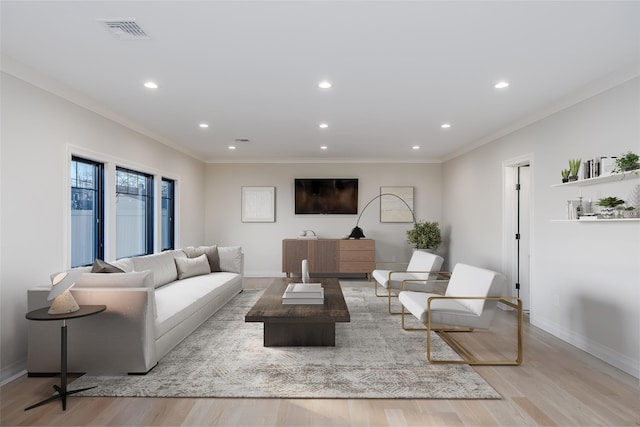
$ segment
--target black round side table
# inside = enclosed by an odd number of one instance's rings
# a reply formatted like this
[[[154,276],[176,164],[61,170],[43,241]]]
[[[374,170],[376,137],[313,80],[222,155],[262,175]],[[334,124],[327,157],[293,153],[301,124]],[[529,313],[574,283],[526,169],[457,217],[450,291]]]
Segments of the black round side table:
[[[34,310],[26,314],[26,319],[37,321],[62,321],[61,332],[61,382],[60,386],[55,385],[53,386],[56,392],[53,396],[26,408],[25,411],[45,404],[59,398],[62,400],[62,409],[66,411],[66,396],[93,388],[95,387],[89,387],[71,391],[67,391],[67,337],[66,320],[90,316],[102,312],[106,310],[106,305],[81,305],[79,310],[71,313],[53,314],[48,313],[49,307]]]

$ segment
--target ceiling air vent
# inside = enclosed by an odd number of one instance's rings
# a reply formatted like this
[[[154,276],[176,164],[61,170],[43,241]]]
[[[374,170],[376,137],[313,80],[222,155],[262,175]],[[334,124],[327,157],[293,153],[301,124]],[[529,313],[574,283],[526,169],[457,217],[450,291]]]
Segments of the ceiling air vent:
[[[120,40],[134,40],[151,39],[136,22],[134,17],[129,19],[98,19],[99,22],[103,23],[106,27],[114,36]]]

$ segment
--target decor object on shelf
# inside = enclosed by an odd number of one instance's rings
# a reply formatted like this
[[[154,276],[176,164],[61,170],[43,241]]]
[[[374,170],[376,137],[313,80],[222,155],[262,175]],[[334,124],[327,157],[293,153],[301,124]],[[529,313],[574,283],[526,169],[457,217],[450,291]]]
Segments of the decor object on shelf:
[[[438,222],[421,221],[414,224],[414,228],[407,231],[407,237],[410,243],[414,244],[416,249],[429,249],[436,250],[441,243],[441,234]]]
[[[59,273],[52,278],[52,287],[47,298],[49,301],[54,300],[48,311],[49,314],[62,314],[71,313],[79,310],[80,308],[70,291],[70,288],[74,285],[78,278],[85,272],[76,268],[71,270]]]
[[[301,231],[300,232],[298,238],[301,239],[317,239],[317,234],[312,230],[303,230]],[[311,234],[311,235],[309,234],[310,232]]]
[[[635,185],[632,189],[627,199],[627,207],[633,207],[634,209],[628,212],[630,217],[636,217],[640,216],[640,185]]]
[[[410,212],[413,219],[414,224],[417,224],[414,213],[412,209],[406,201],[396,194],[392,193],[381,193],[373,198],[365,205],[360,214],[356,223],[356,225],[352,230],[348,238],[359,239],[364,238],[365,236],[362,229],[359,226],[359,222],[362,215],[368,206],[375,200],[384,196],[389,196],[398,198],[407,208]]]
[[[615,214],[617,207],[625,203],[624,200],[618,198],[614,196],[603,198],[598,200],[597,205],[602,207],[600,212],[603,218],[613,218]]]
[[[578,176],[579,170],[581,163],[581,159],[570,159],[569,162],[569,169],[570,173],[569,177],[569,181],[576,181],[578,180]]]
[[[569,178],[570,171],[568,169],[564,169],[561,171],[562,181],[564,183],[568,182]]]
[[[640,162],[639,164],[640,157],[636,154],[629,150],[628,152],[619,157],[615,160],[616,166],[614,170],[615,173],[624,172],[633,170],[640,169]]]
[[[404,186],[400,187],[380,187],[380,194],[392,194],[398,197],[382,197],[380,200],[380,222],[407,223],[413,222],[413,214],[412,216],[414,193],[414,188],[410,186]],[[409,210],[405,209],[407,205],[411,208]]]
[[[242,187],[242,193],[241,222],[275,222],[275,187],[269,186],[267,187]]]

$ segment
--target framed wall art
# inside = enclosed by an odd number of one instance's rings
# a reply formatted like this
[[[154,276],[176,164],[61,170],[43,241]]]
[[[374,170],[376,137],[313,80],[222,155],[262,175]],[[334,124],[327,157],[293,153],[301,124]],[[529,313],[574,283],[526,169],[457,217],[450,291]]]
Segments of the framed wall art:
[[[410,186],[389,186],[387,187],[380,187],[381,200],[380,203],[380,222],[384,222],[405,223],[414,221],[413,211],[414,187]],[[393,194],[394,196],[382,194]]]
[[[242,195],[241,222],[275,222],[275,187],[271,186],[266,186],[262,187],[242,187]]]

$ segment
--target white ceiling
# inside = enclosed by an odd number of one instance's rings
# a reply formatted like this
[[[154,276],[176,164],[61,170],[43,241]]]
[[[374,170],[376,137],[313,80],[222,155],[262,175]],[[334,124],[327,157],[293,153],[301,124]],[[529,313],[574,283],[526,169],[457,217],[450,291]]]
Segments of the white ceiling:
[[[440,161],[513,129],[564,100],[589,95],[588,87],[626,69],[637,75],[640,56],[640,2],[634,1],[516,1],[282,1],[106,1],[66,2],[1,1],[2,63],[21,64],[5,71],[22,69],[72,88],[88,104],[164,142],[175,145],[205,161]],[[150,40],[119,41],[99,22],[99,18],[135,18]],[[511,82],[510,88],[498,91],[492,85],[503,78]],[[329,90],[317,89],[317,83],[326,78],[335,85]],[[233,152],[227,148],[237,138],[250,138]],[[154,92],[142,86],[149,79],[160,84]],[[319,122],[328,122],[329,129],[319,129]],[[451,129],[441,129],[442,122],[451,122]],[[200,122],[208,122],[209,129],[198,128]]]

